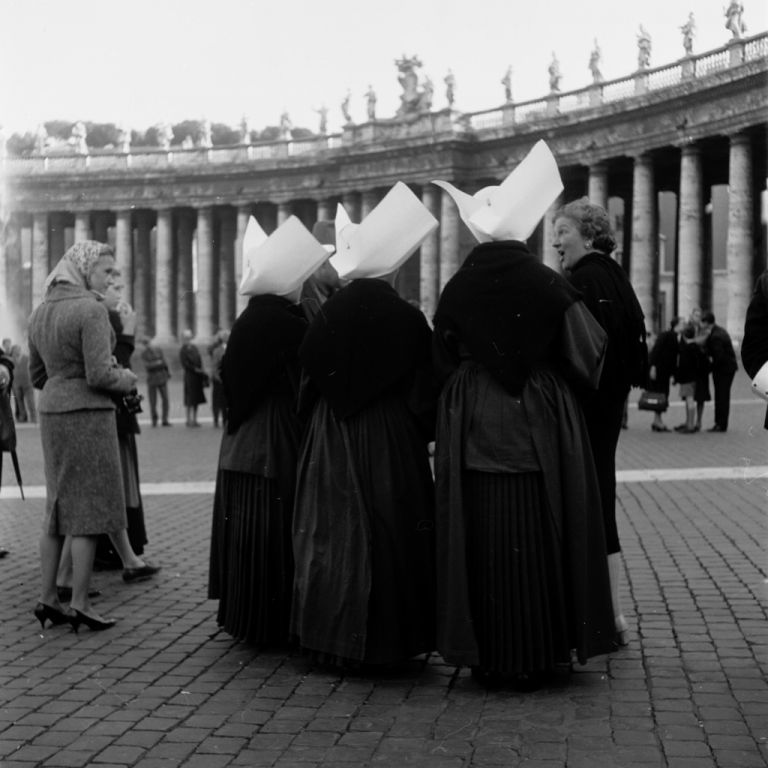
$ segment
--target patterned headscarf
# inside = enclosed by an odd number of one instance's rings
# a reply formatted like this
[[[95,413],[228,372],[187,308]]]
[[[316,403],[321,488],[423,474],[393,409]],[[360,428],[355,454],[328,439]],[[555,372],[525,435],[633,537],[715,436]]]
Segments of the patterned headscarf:
[[[76,243],[70,248],[64,254],[46,279],[44,286],[46,290],[56,283],[63,282],[74,284],[84,288],[88,288],[88,277],[99,258],[112,252],[108,245],[97,241],[85,240]]]

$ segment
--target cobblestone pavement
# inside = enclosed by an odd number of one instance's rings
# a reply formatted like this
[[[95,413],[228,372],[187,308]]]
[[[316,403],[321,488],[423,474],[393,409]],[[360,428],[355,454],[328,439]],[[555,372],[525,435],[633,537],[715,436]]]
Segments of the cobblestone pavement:
[[[761,429],[764,409],[751,399],[742,374],[735,385],[732,427],[727,434],[652,434],[649,415],[630,410],[630,429],[623,433],[619,453],[619,521],[625,560],[624,600],[633,630],[629,647],[576,668],[568,680],[533,693],[483,690],[468,675],[431,656],[375,677],[342,675],[287,652],[258,653],[217,630],[214,603],[205,599],[211,499],[207,486],[163,484],[213,482],[219,435],[209,424],[198,430],[145,428],[139,439],[143,482],[156,484],[145,502],[150,539],[147,555],[164,568],[156,581],[125,585],[116,573],[96,573],[100,612],[120,619],[115,629],[100,633],[57,627],[41,631],[32,614],[38,591],[37,540],[43,506],[39,437],[33,425],[20,428],[20,451],[29,500],[13,500],[12,473],[6,463],[0,513],[0,542],[12,552],[0,564],[0,766],[132,766],[150,768],[165,766],[276,766],[297,768],[371,766],[586,768],[645,766],[743,768],[768,765],[768,638],[765,553],[768,432]],[[674,469],[660,482],[635,470]],[[680,420],[683,410],[675,404],[666,421],[672,426]]]

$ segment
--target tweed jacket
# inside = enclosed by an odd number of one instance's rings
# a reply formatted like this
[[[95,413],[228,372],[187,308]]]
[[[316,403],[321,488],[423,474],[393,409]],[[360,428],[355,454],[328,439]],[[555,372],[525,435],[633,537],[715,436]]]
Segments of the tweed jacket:
[[[130,371],[118,367],[112,355],[116,337],[109,322],[107,308],[90,291],[74,285],[61,283],[51,287],[42,304],[32,313],[29,323],[30,371],[33,386],[42,390],[39,402],[40,412],[57,413],[88,409],[115,409],[110,393],[127,393],[135,385],[135,377]]]

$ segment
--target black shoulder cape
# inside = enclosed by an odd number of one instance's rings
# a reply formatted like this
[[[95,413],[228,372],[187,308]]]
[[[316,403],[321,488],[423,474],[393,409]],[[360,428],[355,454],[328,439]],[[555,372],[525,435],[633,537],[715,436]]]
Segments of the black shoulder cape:
[[[431,352],[431,331],[423,314],[400,297],[394,289],[383,280],[366,278],[355,280],[335,293],[322,307],[312,322],[299,351],[300,362],[315,387],[329,402],[336,416],[342,419],[357,412],[413,373],[417,368],[429,365]]]
[[[520,394],[533,366],[546,360],[546,355],[561,328],[563,314],[570,305],[580,298],[579,293],[563,278],[532,255],[524,243],[516,241],[501,241],[481,244],[470,253],[458,271],[447,283],[440,298],[434,320],[436,333],[455,335],[469,350],[473,358],[480,363],[512,394]]]
[[[285,298],[272,295],[253,296],[233,326],[221,365],[221,374],[228,411],[227,431],[232,435],[248,417],[266,394],[274,392],[285,392],[296,395],[298,386],[298,366],[297,353],[307,327],[302,310]]]

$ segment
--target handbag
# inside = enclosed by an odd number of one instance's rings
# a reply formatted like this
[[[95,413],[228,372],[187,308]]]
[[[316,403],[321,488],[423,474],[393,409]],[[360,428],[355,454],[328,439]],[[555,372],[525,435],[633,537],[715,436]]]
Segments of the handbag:
[[[650,411],[658,413],[666,411],[668,407],[668,396],[663,393],[644,390],[642,393],[638,402],[638,409],[644,411]]]

